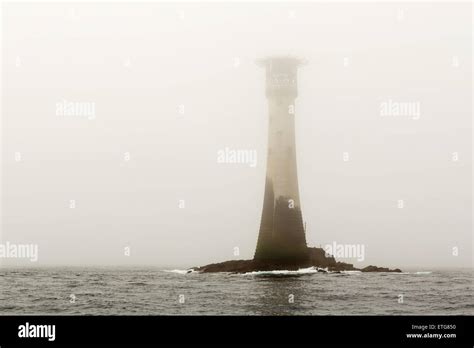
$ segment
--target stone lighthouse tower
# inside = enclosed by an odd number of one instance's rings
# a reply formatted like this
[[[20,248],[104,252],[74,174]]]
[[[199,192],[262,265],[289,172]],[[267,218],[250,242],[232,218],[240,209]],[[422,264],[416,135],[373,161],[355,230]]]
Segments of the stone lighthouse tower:
[[[303,62],[295,57],[270,57],[259,61],[259,65],[266,69],[266,96],[268,100],[269,119],[266,179],[264,199],[259,235],[254,260],[270,260],[280,263],[297,263],[308,259],[308,253],[299,196],[295,142],[295,100],[297,96],[297,69]]]

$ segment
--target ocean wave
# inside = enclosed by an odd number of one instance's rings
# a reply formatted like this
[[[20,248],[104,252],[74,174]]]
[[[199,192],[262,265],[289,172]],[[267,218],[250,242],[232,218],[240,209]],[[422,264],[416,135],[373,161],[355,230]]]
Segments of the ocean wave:
[[[144,286],[149,284],[144,282],[129,281],[128,283],[129,285],[140,286]]]

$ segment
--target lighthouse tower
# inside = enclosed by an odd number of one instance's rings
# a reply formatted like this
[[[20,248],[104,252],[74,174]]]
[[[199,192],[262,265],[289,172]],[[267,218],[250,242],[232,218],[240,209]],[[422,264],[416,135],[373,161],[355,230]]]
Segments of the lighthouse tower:
[[[269,117],[266,180],[263,207],[259,235],[254,260],[272,260],[276,262],[289,263],[304,261],[308,258],[308,253],[300,203],[298,184],[295,142],[295,100],[297,96],[297,69],[304,61],[291,57],[270,57],[259,61],[259,65],[266,70],[266,96],[268,100]]]

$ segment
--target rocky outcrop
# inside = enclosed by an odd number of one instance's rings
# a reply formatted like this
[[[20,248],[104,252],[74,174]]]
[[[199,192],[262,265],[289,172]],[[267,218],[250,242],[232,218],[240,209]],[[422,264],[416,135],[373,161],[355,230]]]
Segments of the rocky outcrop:
[[[321,248],[308,248],[308,259],[295,262],[281,262],[266,260],[232,260],[219,263],[210,264],[205,266],[192,268],[196,271],[206,273],[218,272],[245,273],[259,271],[286,270],[296,270],[309,267],[327,268],[330,272],[351,271],[374,272],[402,272],[398,268],[393,270],[388,268],[373,266],[371,265],[361,269],[356,268],[352,264],[336,261],[332,255],[326,255],[325,251]]]
[[[397,268],[392,270],[392,269],[387,268],[383,267],[379,267],[371,265],[361,269],[362,272],[402,272],[401,270]]]

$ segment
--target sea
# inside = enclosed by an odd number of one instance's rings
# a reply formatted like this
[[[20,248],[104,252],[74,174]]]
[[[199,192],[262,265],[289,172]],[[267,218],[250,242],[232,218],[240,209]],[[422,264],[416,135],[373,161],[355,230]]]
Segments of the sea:
[[[244,274],[212,273],[199,273],[184,269],[165,269],[149,267],[112,268],[100,267],[3,268],[0,271],[0,315],[265,315],[465,315],[474,315],[473,292],[473,269],[435,270],[416,270],[399,273],[368,273],[354,272],[332,273],[319,272],[315,267],[293,271],[256,272]]]

